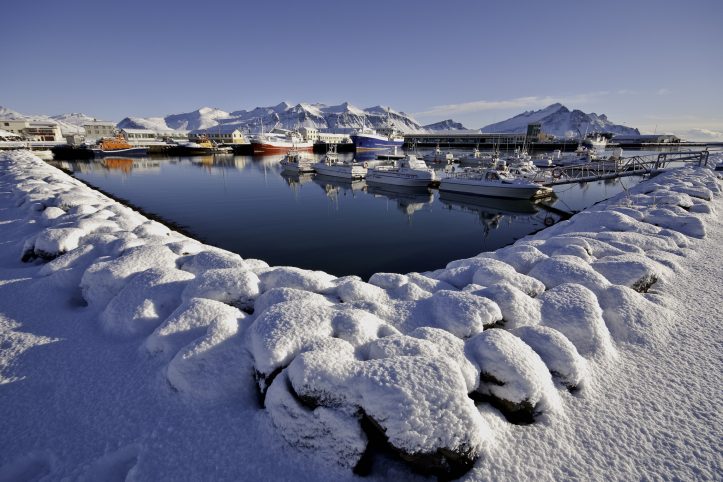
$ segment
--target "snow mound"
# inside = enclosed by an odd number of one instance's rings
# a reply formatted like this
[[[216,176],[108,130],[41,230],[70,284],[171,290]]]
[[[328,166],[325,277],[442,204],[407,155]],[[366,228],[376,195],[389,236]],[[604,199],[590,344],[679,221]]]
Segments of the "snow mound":
[[[89,267],[83,275],[80,286],[85,300],[92,306],[104,307],[116,295],[121,291],[129,277],[137,273],[153,268],[170,270],[175,269],[177,256],[165,246],[148,246],[142,245],[128,249],[120,258],[100,260]]]
[[[205,298],[215,300],[235,306],[241,309],[249,309],[260,292],[260,280],[254,273],[244,268],[224,268],[222,269],[209,269],[196,276],[186,287],[183,293],[183,299],[188,300],[194,298]]]
[[[561,402],[553,384],[550,373],[545,364],[538,354],[518,337],[503,329],[489,329],[468,340],[466,344],[466,354],[480,371],[480,381],[474,395],[489,401],[503,412],[510,421],[517,423],[531,423],[538,415],[555,413],[561,410]]]
[[[112,298],[100,315],[100,323],[106,333],[119,336],[131,336],[150,333],[177,308],[181,301],[181,294],[187,282],[193,276],[188,273],[178,270],[164,270],[156,268],[151,268],[128,278],[116,296]]]
[[[665,307],[650,301],[642,295],[630,288],[623,286],[612,286],[600,294],[599,298],[605,320],[610,334],[616,341],[644,345],[660,346],[668,340],[669,334],[674,322],[671,318],[670,311]]]
[[[287,370],[294,391],[307,406],[322,406],[336,409],[349,414],[360,413],[367,430],[381,436],[406,461],[417,468],[447,477],[460,475],[468,470],[479,455],[484,441],[490,436],[489,431],[467,394],[466,384],[456,364],[443,358],[419,356],[403,356],[363,361],[354,360],[349,350],[345,352],[333,349],[305,351],[294,360]]]
[[[652,285],[659,280],[668,278],[671,274],[670,269],[652,260],[645,256],[630,254],[624,254],[622,255],[605,257],[590,264],[593,268],[607,278],[612,284],[627,286],[639,292],[647,292]]]
[[[198,339],[179,351],[167,366],[167,378],[172,387],[190,398],[206,400],[219,400],[234,399],[241,400],[248,404],[252,403],[254,392],[250,362],[241,340],[239,323],[236,319],[218,318],[211,323],[204,337]]]
[[[229,268],[244,269],[248,269],[247,265],[241,257],[236,254],[218,250],[204,250],[193,255],[182,261],[180,268],[195,274],[199,274],[211,269],[224,269]]]
[[[568,338],[558,331],[545,326],[526,326],[513,330],[513,333],[533,349],[545,363],[553,376],[558,378],[567,387],[572,390],[582,388],[588,373],[587,361],[580,355],[575,347]]]
[[[306,452],[328,465],[338,464],[348,469],[354,469],[360,461],[367,447],[367,438],[358,420],[355,416],[321,406],[311,408],[302,404],[294,394],[286,373],[282,373],[270,386],[265,399],[265,405],[275,426],[290,445]]]
[[[580,353],[585,356],[592,356],[596,355],[607,356],[612,354],[614,350],[608,329],[603,318],[603,313],[595,293],[580,284],[570,283],[562,283],[542,294],[539,298],[541,304],[541,324],[555,329],[565,335],[575,346]]]
[[[604,277],[593,269],[590,264],[576,256],[564,255],[566,256],[554,256],[541,261],[530,271],[529,275],[541,281],[548,290],[565,283],[573,283],[581,285],[591,290],[595,293],[600,292],[607,288],[611,284]]]
[[[217,301],[201,298],[193,298],[184,302],[165,319],[144,342],[145,349],[151,354],[170,356],[176,353],[184,346],[205,334],[208,326],[218,320],[224,320],[228,322],[242,319],[245,315],[236,308]]]
[[[272,288],[293,288],[320,293],[327,291],[333,287],[332,281],[335,280],[333,276],[321,271],[313,271],[290,267],[280,267],[270,269],[258,275],[262,284],[262,292]]]
[[[434,326],[444,329],[461,338],[467,338],[483,331],[485,327],[491,326],[502,319],[500,308],[492,300],[466,292],[442,290],[434,294],[431,299],[431,314],[434,321]]]
[[[42,231],[35,239],[33,250],[35,256],[45,259],[53,259],[67,252],[77,248],[82,237],[86,234],[85,230],[77,228],[49,228]]]
[[[500,283],[493,286],[473,291],[477,295],[494,301],[500,309],[502,318],[499,323],[506,329],[510,329],[522,326],[539,324],[541,319],[541,309],[539,300],[533,298],[514,286],[506,283]]]

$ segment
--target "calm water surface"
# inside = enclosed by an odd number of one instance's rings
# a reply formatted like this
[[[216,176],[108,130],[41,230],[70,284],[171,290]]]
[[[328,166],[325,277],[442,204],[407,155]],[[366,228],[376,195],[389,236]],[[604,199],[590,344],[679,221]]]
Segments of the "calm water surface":
[[[115,159],[100,161],[52,161],[56,165],[73,171],[76,177],[163,219],[184,227],[192,236],[206,243],[235,252],[245,258],[260,258],[273,265],[288,265],[323,270],[336,275],[356,274],[366,279],[376,271],[397,272],[423,271],[443,267],[449,261],[500,248],[561,219],[559,214],[526,201],[508,201],[489,198],[441,195],[435,190],[413,190],[367,186],[364,181],[351,183],[313,175],[292,176],[282,172],[279,163],[283,156],[258,157],[223,155],[214,157]],[[625,178],[621,180],[560,186],[556,188],[558,198],[546,202],[553,207],[566,211],[577,211],[616,194],[638,182],[639,178]]]

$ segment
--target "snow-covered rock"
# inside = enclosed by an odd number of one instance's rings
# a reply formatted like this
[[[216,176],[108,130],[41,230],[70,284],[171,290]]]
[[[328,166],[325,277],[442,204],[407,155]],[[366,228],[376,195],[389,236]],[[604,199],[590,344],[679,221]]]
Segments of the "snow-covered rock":
[[[545,364],[538,354],[518,337],[503,329],[489,329],[468,340],[466,344],[466,352],[468,357],[477,368],[480,374],[480,382],[474,394],[490,401],[504,413],[508,420],[518,423],[531,423],[536,416],[558,412],[561,408],[561,402],[552,382],[551,376]]]

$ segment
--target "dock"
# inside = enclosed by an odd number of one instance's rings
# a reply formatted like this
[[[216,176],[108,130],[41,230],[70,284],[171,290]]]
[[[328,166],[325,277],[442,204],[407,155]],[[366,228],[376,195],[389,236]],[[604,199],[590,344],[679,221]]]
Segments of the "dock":
[[[695,163],[699,166],[709,166],[709,150],[702,151],[666,152],[651,155],[633,156],[628,158],[608,159],[543,170],[534,180],[545,186],[551,187],[559,185],[613,179],[630,176],[653,175],[665,169],[672,163],[684,162],[689,163]]]

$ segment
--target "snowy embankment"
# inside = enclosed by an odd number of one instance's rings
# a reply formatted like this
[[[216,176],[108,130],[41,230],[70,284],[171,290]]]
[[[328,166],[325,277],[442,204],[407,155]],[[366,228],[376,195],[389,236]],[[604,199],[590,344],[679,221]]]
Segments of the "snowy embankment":
[[[212,449],[204,445],[202,425],[218,426],[212,437],[253,452],[258,439],[282,436],[301,458],[317,464],[298,473],[272,460],[245,458],[241,473],[259,471],[264,478],[311,478],[328,469],[337,479],[352,471],[399,478],[401,463],[416,471],[447,477],[461,476],[473,468],[487,478],[516,472],[497,472],[492,454],[499,456],[498,438],[510,438],[509,426],[533,424],[544,432],[570,422],[569,408],[611,390],[594,378],[602,369],[614,370],[626,349],[658,350],[670,342],[677,302],[658,291],[661,284],[674,283],[692,243],[705,237],[707,226],[714,221],[719,184],[710,169],[686,168],[665,173],[568,220],[500,250],[449,263],[446,268],[426,273],[375,274],[369,281],[288,267],[273,267],[189,239],[111,200],[29,154],[21,152],[0,156],[5,232],[2,238],[5,265],[13,266],[0,287],[23,286],[51,291],[34,293],[44,306],[15,306],[6,299],[0,313],[0,333],[5,333],[0,368],[0,394],[10,413],[25,414],[27,398],[35,396],[39,413],[49,410],[42,399],[46,382],[22,392],[24,370],[32,372],[24,353],[77,338],[84,340],[77,358],[112,365],[106,369],[74,362],[75,351],[58,352],[60,366],[45,368],[98,398],[99,406],[138,402],[147,413],[173,413],[166,427],[154,418],[114,408],[98,420],[59,423],[49,430],[38,415],[45,438],[20,437],[25,451],[0,450],[0,475],[35,474],[92,478],[132,469],[143,479],[168,474],[171,469],[151,456],[154,449],[183,467],[183,458],[201,454],[197,465],[219,468]],[[241,430],[224,425],[220,409],[204,411],[201,422],[184,424],[183,418],[211,406],[246,413]],[[3,450],[26,428],[17,421],[0,437]],[[61,446],[49,456],[45,439],[59,438],[60,431],[69,439],[65,457]],[[512,446],[501,460],[527,464],[522,444]],[[190,438],[182,448],[172,448],[170,432],[176,429]],[[126,446],[92,461],[89,453],[117,443]],[[74,435],[78,424],[103,433]]]

